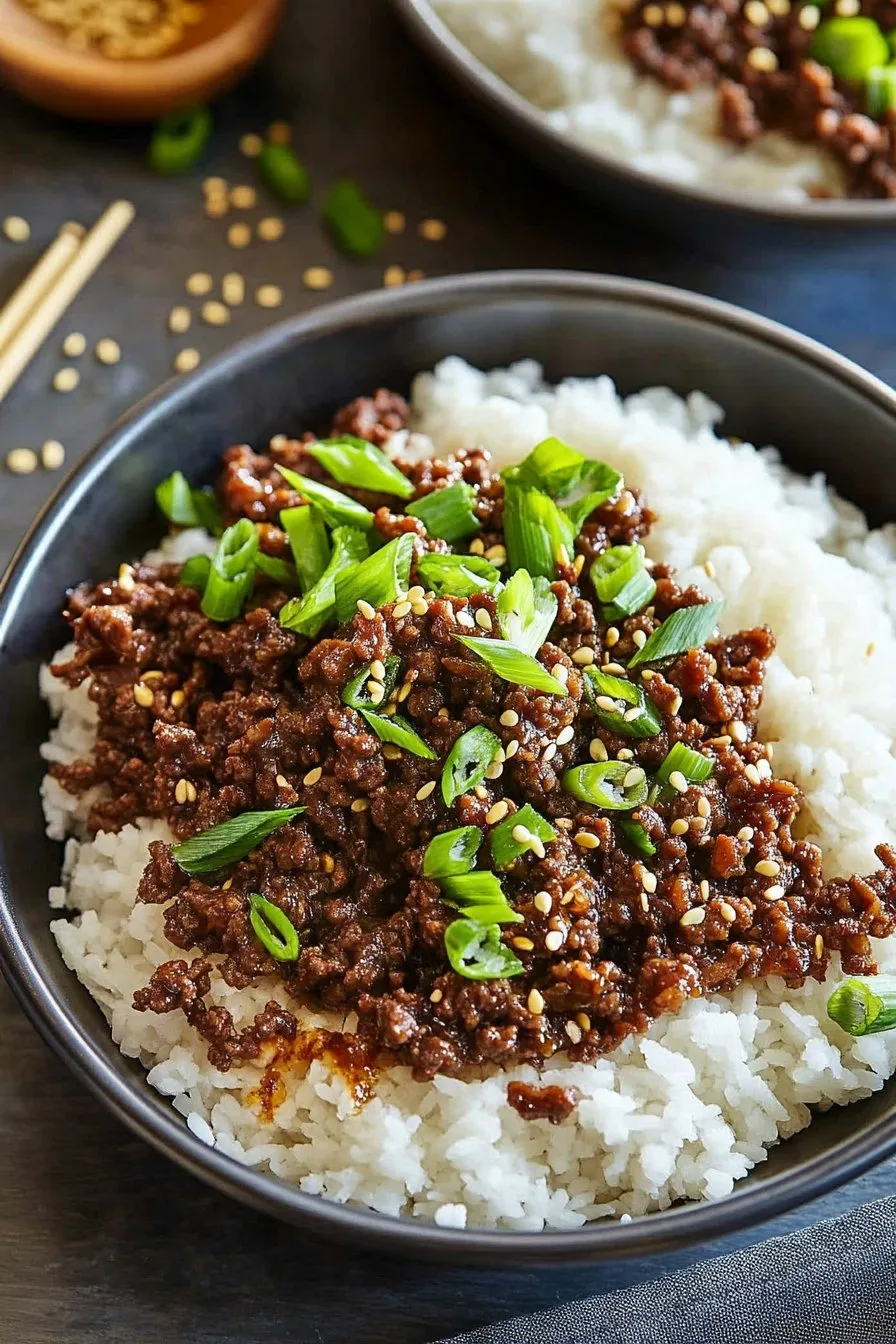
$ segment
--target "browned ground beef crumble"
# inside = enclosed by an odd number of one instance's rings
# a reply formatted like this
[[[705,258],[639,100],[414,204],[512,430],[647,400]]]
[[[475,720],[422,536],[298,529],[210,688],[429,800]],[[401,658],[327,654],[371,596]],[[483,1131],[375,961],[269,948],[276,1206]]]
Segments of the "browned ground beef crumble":
[[[503,682],[455,639],[460,614],[496,613],[493,597],[428,599],[426,613],[396,616],[392,605],[311,642],[280,627],[276,616],[287,595],[260,577],[253,605],[239,620],[221,626],[202,615],[197,592],[178,583],[179,565],[125,567],[118,580],[74,589],[67,605],[77,653],[54,672],[72,686],[88,678],[100,721],[95,755],[52,773],[73,794],[104,785],[90,813],[90,830],[116,830],[139,817],[165,818],[181,840],[246,810],[304,805],[307,813],[274,833],[244,860],[212,879],[191,878],[176,865],[168,845],[155,842],[138,892],[141,901],[164,904],[167,937],[186,954],[160,966],[134,1000],[139,1010],[181,1011],[208,1043],[210,1060],[221,1069],[308,1046],[294,1014],[272,1001],[248,1028],[237,1030],[227,1010],[206,1003],[214,976],[238,988],[276,975],[297,1003],[358,1014],[358,1035],[318,1034],[331,1058],[351,1058],[356,1074],[391,1061],[410,1065],[417,1078],[460,1073],[469,1065],[542,1064],[558,1052],[589,1061],[695,995],[733,989],[742,979],[779,974],[791,987],[824,976],[830,952],[839,951],[850,974],[874,970],[869,939],[894,932],[896,852],[880,846],[881,870],[872,876],[822,881],[820,850],[793,834],[801,802],[795,785],[772,774],[770,749],[753,738],[773,634],[763,627],[721,638],[675,659],[643,682],[664,723],[658,736],[634,742],[598,726],[583,696],[582,648],[620,675],[639,640],[675,609],[707,600],[695,588],[681,589],[665,566],[654,565],[657,593],[649,608],[611,628],[602,623],[588,577],[589,561],[609,546],[645,537],[654,515],[631,487],[588,520],[576,544],[585,568],[570,563],[552,586],[560,605],[555,627],[539,655],[546,668],[566,668],[568,695],[550,696]],[[526,921],[501,931],[525,967],[519,977],[481,983],[450,969],[442,938],[457,912],[442,903],[438,884],[421,876],[422,855],[433,834],[467,823],[488,830],[486,814],[502,798],[512,810],[529,802],[558,828],[543,860],[528,851],[503,878],[508,897]],[[611,815],[573,800],[560,785],[564,769],[589,760],[592,739],[654,771],[675,741],[701,747],[715,763],[708,781],[636,813],[658,850],[642,862],[621,842]],[[301,500],[277,472],[278,462],[320,476],[300,441],[291,440],[260,455],[241,445],[227,451],[218,490],[227,515],[261,521],[266,551],[289,553],[277,514]],[[347,681],[373,659],[399,655],[403,712],[439,755],[436,762],[388,749],[340,698]],[[482,723],[500,737],[507,757],[502,772],[446,808],[437,787],[421,799],[460,733]],[[461,477],[475,487],[485,546],[501,541],[502,487],[483,451],[403,467],[421,494]],[[247,918],[251,891],[281,906],[301,935],[301,953],[293,964],[272,960],[252,931]],[[402,399],[380,392],[339,412],[335,426],[380,442],[408,417]],[[513,1085],[509,1099],[521,1115],[563,1119],[577,1103],[575,1090]],[[384,537],[411,530],[418,553],[430,545],[418,521],[398,515],[381,499],[362,495]],[[175,801],[180,780],[192,783],[195,801]],[[135,702],[135,684],[152,689],[152,705]],[[763,859],[781,866],[773,878],[755,871]],[[545,947],[550,932],[563,935],[557,951]],[[510,709],[519,717],[511,728],[499,720]]]
[[[814,33],[800,25],[803,4],[779,0],[765,7],[766,21],[758,26],[749,21],[743,0],[702,0],[657,4],[655,0],[638,0],[622,17],[622,40],[625,51],[639,69],[655,76],[672,89],[688,89],[705,84],[719,85],[719,130],[737,144],[748,144],[765,131],[778,129],[801,141],[816,141],[833,153],[845,173],[847,194],[856,197],[896,197],[896,114],[890,112],[882,122],[866,115],[864,92],[860,87],[833,78],[831,71],[808,56]],[[875,19],[885,33],[896,27],[896,4],[891,0],[862,0],[860,14]],[[777,69],[755,69],[748,53],[767,48],[777,58]],[[831,16],[822,8],[822,18]]]

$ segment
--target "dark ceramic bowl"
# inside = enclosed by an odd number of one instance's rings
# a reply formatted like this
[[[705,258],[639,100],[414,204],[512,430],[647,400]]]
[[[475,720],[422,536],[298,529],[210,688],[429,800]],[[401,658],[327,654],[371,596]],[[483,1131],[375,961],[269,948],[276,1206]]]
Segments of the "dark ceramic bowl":
[[[539,164],[580,191],[635,218],[641,226],[694,239],[695,233],[711,248],[720,250],[747,237],[802,247],[815,236],[819,241],[836,242],[860,230],[864,233],[890,234],[896,226],[896,201],[848,199],[827,201],[786,202],[699,185],[680,184],[642,171],[553,129],[543,114],[470,52],[445,24],[427,0],[392,0],[395,9],[420,48],[428,54],[481,112],[511,140]]]
[[[204,1145],[113,1043],[99,1010],[63,964],[48,927],[47,887],[57,880],[62,848],[45,839],[38,790],[42,767],[37,751],[49,723],[37,692],[37,668],[65,638],[58,608],[65,588],[77,580],[114,573],[120,560],[141,553],[159,535],[152,488],[176,467],[209,478],[221,449],[237,440],[265,444],[273,433],[327,422],[331,411],[360,392],[384,384],[406,392],[413,373],[454,352],[485,368],[532,356],[544,362],[550,378],[607,372],[628,392],[662,381],[682,393],[701,388],[727,408],[726,430],[756,442],[774,442],[797,471],[823,471],[878,522],[896,517],[896,476],[891,465],[896,429],[896,395],[837,355],[774,324],[704,298],[630,280],[560,273],[506,273],[444,280],[356,298],[281,324],[141,403],[67,479],[33,526],[0,590],[0,700],[7,787],[0,815],[0,963],[22,1006],[44,1038],[127,1125],[190,1171],[241,1200],[319,1234],[395,1252],[483,1264],[641,1255],[720,1235],[815,1197],[896,1151],[896,1083],[869,1101],[819,1116],[807,1131],[783,1144],[729,1198],[715,1204],[688,1204],[622,1224],[604,1221],[572,1232],[523,1233],[449,1230],[330,1203],[235,1163]]]

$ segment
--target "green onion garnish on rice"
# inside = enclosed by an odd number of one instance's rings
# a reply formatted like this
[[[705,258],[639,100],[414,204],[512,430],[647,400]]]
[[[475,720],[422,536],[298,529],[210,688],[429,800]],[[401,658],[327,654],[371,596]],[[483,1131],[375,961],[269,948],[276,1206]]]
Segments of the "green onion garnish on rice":
[[[601,725],[622,736],[643,739],[654,736],[662,730],[662,720],[659,713],[641,686],[622,678],[605,673],[592,664],[583,669],[584,684],[589,705],[595,717]]]
[[[629,659],[628,667],[632,669],[642,665],[660,662],[680,655],[693,648],[701,647],[709,639],[717,625],[724,603],[719,601],[681,608],[674,612],[654,630],[643,646]]]
[[[648,786],[645,770],[627,761],[608,761],[571,768],[562,775],[562,787],[578,800],[602,809],[617,811],[630,811],[644,803],[648,795]]]
[[[183,564],[179,578],[179,582],[185,586],[193,588],[202,594],[205,590],[211,565],[211,558],[207,555],[200,554],[189,558]]]
[[[445,948],[450,964],[456,973],[467,979],[481,981],[512,977],[523,973],[523,967],[519,960],[501,940],[500,928],[497,923],[485,924],[467,918],[454,921],[447,928],[444,936]]]
[[[500,574],[497,568],[480,556],[461,554],[444,554],[429,553],[419,557],[417,561],[417,574],[422,584],[438,596],[468,596],[481,591],[492,592],[500,580]]]
[[[246,812],[208,829],[173,847],[171,853],[180,868],[190,875],[206,875],[243,858],[261,843],[267,836],[305,811],[304,806],[295,808]]]
[[[675,791],[683,791],[682,785],[701,783],[711,776],[714,765],[712,759],[678,742],[669,751],[656,774],[656,782],[662,789],[666,797],[672,796]]]
[[[463,541],[477,532],[481,525],[474,511],[476,496],[472,487],[464,482],[458,482],[432,491],[409,504],[405,513],[422,521],[429,535],[443,540],[453,545]]]
[[[394,745],[420,758],[432,760],[438,759],[436,754],[406,719],[399,715],[386,716],[362,709],[360,714],[381,741]]]
[[[287,536],[295,565],[301,592],[306,595],[324,574],[331,557],[331,549],[322,512],[311,503],[281,510],[280,524]]]
[[[518,570],[507,582],[497,598],[497,618],[502,637],[528,655],[536,654],[547,639],[557,615],[558,601],[546,579],[538,576],[534,581],[527,570]]]
[[[287,591],[296,591],[299,586],[298,576],[295,566],[290,562],[278,557],[271,556],[259,550],[255,558],[255,567],[260,572]]]
[[[524,484],[519,478],[506,473],[503,521],[508,562],[511,570],[524,570],[534,577],[539,576],[550,580],[555,579],[558,567],[569,563],[572,557],[575,539],[574,530],[558,505],[547,493]]]
[[[614,621],[637,613],[650,602],[656,591],[656,584],[646,568],[644,547],[637,543],[632,545],[611,547],[597,558],[591,568],[590,576],[598,597],[604,605],[603,616],[605,620]]]
[[[254,585],[255,563],[258,552],[258,533],[256,527],[246,519],[241,519],[222,533],[211,562],[201,602],[202,613],[218,622],[226,622],[237,618]]]
[[[394,538],[359,564],[344,570],[336,576],[335,591],[336,618],[341,622],[350,620],[356,613],[358,601],[363,601],[375,609],[395,601],[407,591],[414,546],[413,536],[408,532]]]
[[[202,527],[213,535],[219,534],[222,528],[220,511],[213,493],[208,490],[191,487],[182,472],[176,470],[156,487],[155,496],[159,507],[169,521],[180,527]]]
[[[522,808],[504,818],[490,830],[489,837],[493,864],[499,870],[508,868],[523,854],[534,852],[539,858],[544,856],[544,847],[556,839],[556,831],[531,805],[525,804]]]
[[[298,933],[285,913],[278,906],[256,893],[251,893],[249,897],[250,909],[250,923],[257,937],[271,956],[281,962],[291,962],[297,960],[300,949],[300,941]]]
[[[391,461],[382,450],[366,440],[353,436],[347,435],[310,444],[307,451],[338,483],[374,492],[395,495],[403,499],[409,499],[415,491],[412,483]]]
[[[499,738],[483,725],[477,725],[463,733],[454,743],[444,765],[441,777],[441,792],[445,804],[450,807],[455,800],[481,783],[489,767],[502,747]]]
[[[335,527],[341,525],[367,530],[373,526],[373,513],[364,506],[347,495],[328,486],[301,475],[278,463],[275,469],[290,486],[318,508],[328,524]]]
[[[552,676],[544,666],[533,657],[503,640],[482,637],[458,635],[454,637],[484,662],[494,674],[511,684],[527,687],[549,694],[567,695],[566,684]]]
[[[351,527],[334,527],[332,535],[332,554],[324,572],[315,584],[303,597],[289,600],[279,612],[279,623],[285,628],[308,637],[314,637],[335,615],[335,588],[337,577],[346,570],[353,568],[368,555],[368,541],[365,533]]]
[[[469,873],[475,861],[483,836],[479,827],[470,825],[437,834],[429,843],[423,859],[423,875],[435,879],[460,876]]]
[[[836,988],[828,999],[827,1009],[829,1017],[851,1035],[856,1037],[883,1032],[896,1027],[896,976],[882,975],[869,980],[854,977],[847,979]]]

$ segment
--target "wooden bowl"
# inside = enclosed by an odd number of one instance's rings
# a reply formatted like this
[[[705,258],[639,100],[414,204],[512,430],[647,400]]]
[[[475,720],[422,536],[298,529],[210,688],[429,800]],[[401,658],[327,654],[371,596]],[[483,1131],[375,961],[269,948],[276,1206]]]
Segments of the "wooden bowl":
[[[0,0],[0,78],[11,88],[46,109],[69,116],[115,122],[152,120],[185,106],[203,104],[244,76],[270,43],[286,0],[209,0],[205,17],[188,31],[186,39],[169,54],[151,60],[116,60],[70,48],[56,29],[22,9],[15,0]]]

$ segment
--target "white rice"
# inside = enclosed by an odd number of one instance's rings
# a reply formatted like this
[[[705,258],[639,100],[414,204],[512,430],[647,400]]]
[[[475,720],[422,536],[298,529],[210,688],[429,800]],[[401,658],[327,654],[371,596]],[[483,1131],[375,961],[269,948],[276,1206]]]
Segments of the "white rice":
[[[51,905],[82,912],[51,925],[64,958],[99,1003],[123,1052],[144,1062],[152,1085],[169,1097],[198,1139],[243,1162],[326,1197],[455,1225],[567,1229],[606,1215],[637,1215],[683,1199],[722,1198],[774,1143],[809,1124],[811,1107],[846,1103],[879,1090],[896,1067],[896,1033],[854,1040],[826,1019],[825,1002],[834,981],[791,992],[775,981],[744,985],[733,994],[694,1002],[594,1065],[559,1060],[542,1074],[544,1082],[574,1084],[585,1097],[571,1119],[560,1126],[522,1120],[505,1102],[508,1078],[535,1079],[527,1067],[473,1081],[414,1082],[405,1068],[388,1071],[369,1104],[355,1111],[343,1082],[319,1062],[290,1084],[271,1125],[259,1120],[250,1095],[261,1074],[255,1066],[217,1073],[180,1014],[135,1013],[130,996],[173,951],[163,936],[161,909],[133,903],[149,840],[168,836],[165,824],[145,820],[114,835],[68,839],[62,885],[50,892]],[[451,358],[415,383],[416,434],[396,436],[394,446],[424,453],[483,443],[502,464],[517,459],[551,432],[612,463],[643,488],[661,515],[648,550],[727,603],[722,624],[728,630],[767,621],[778,630],[779,651],[770,664],[761,730],[775,745],[775,769],[797,781],[806,794],[805,830],[825,847],[827,873],[871,869],[875,843],[895,840],[889,819],[896,817],[896,700],[880,691],[896,681],[896,564],[892,532],[870,533],[858,512],[829,493],[820,477],[808,480],[786,473],[771,450],[729,444],[712,430],[721,412],[699,392],[684,401],[662,388],[621,400],[607,377],[545,387],[533,362],[485,375]],[[89,753],[95,728],[86,690],[67,691],[45,672],[42,687],[59,722],[44,752],[48,760],[70,760]],[[81,835],[89,799],[73,800],[48,779],[44,795],[50,835]],[[213,994],[243,1024],[278,990],[268,983],[238,992],[218,982]],[[201,539],[194,534],[166,544],[167,554],[189,554]],[[896,970],[896,949],[880,945],[881,964]]]
[[[767,133],[743,149],[718,135],[717,90],[706,85],[687,92],[670,91],[657,79],[638,74],[607,23],[618,7],[610,0],[433,0],[434,7],[453,32],[479,59],[544,114],[551,126],[573,139],[643,171],[684,184],[708,184],[729,192],[768,195],[783,201],[801,201],[818,185],[839,196],[843,191],[842,175],[833,157],[819,147],[803,144],[779,133]]]

